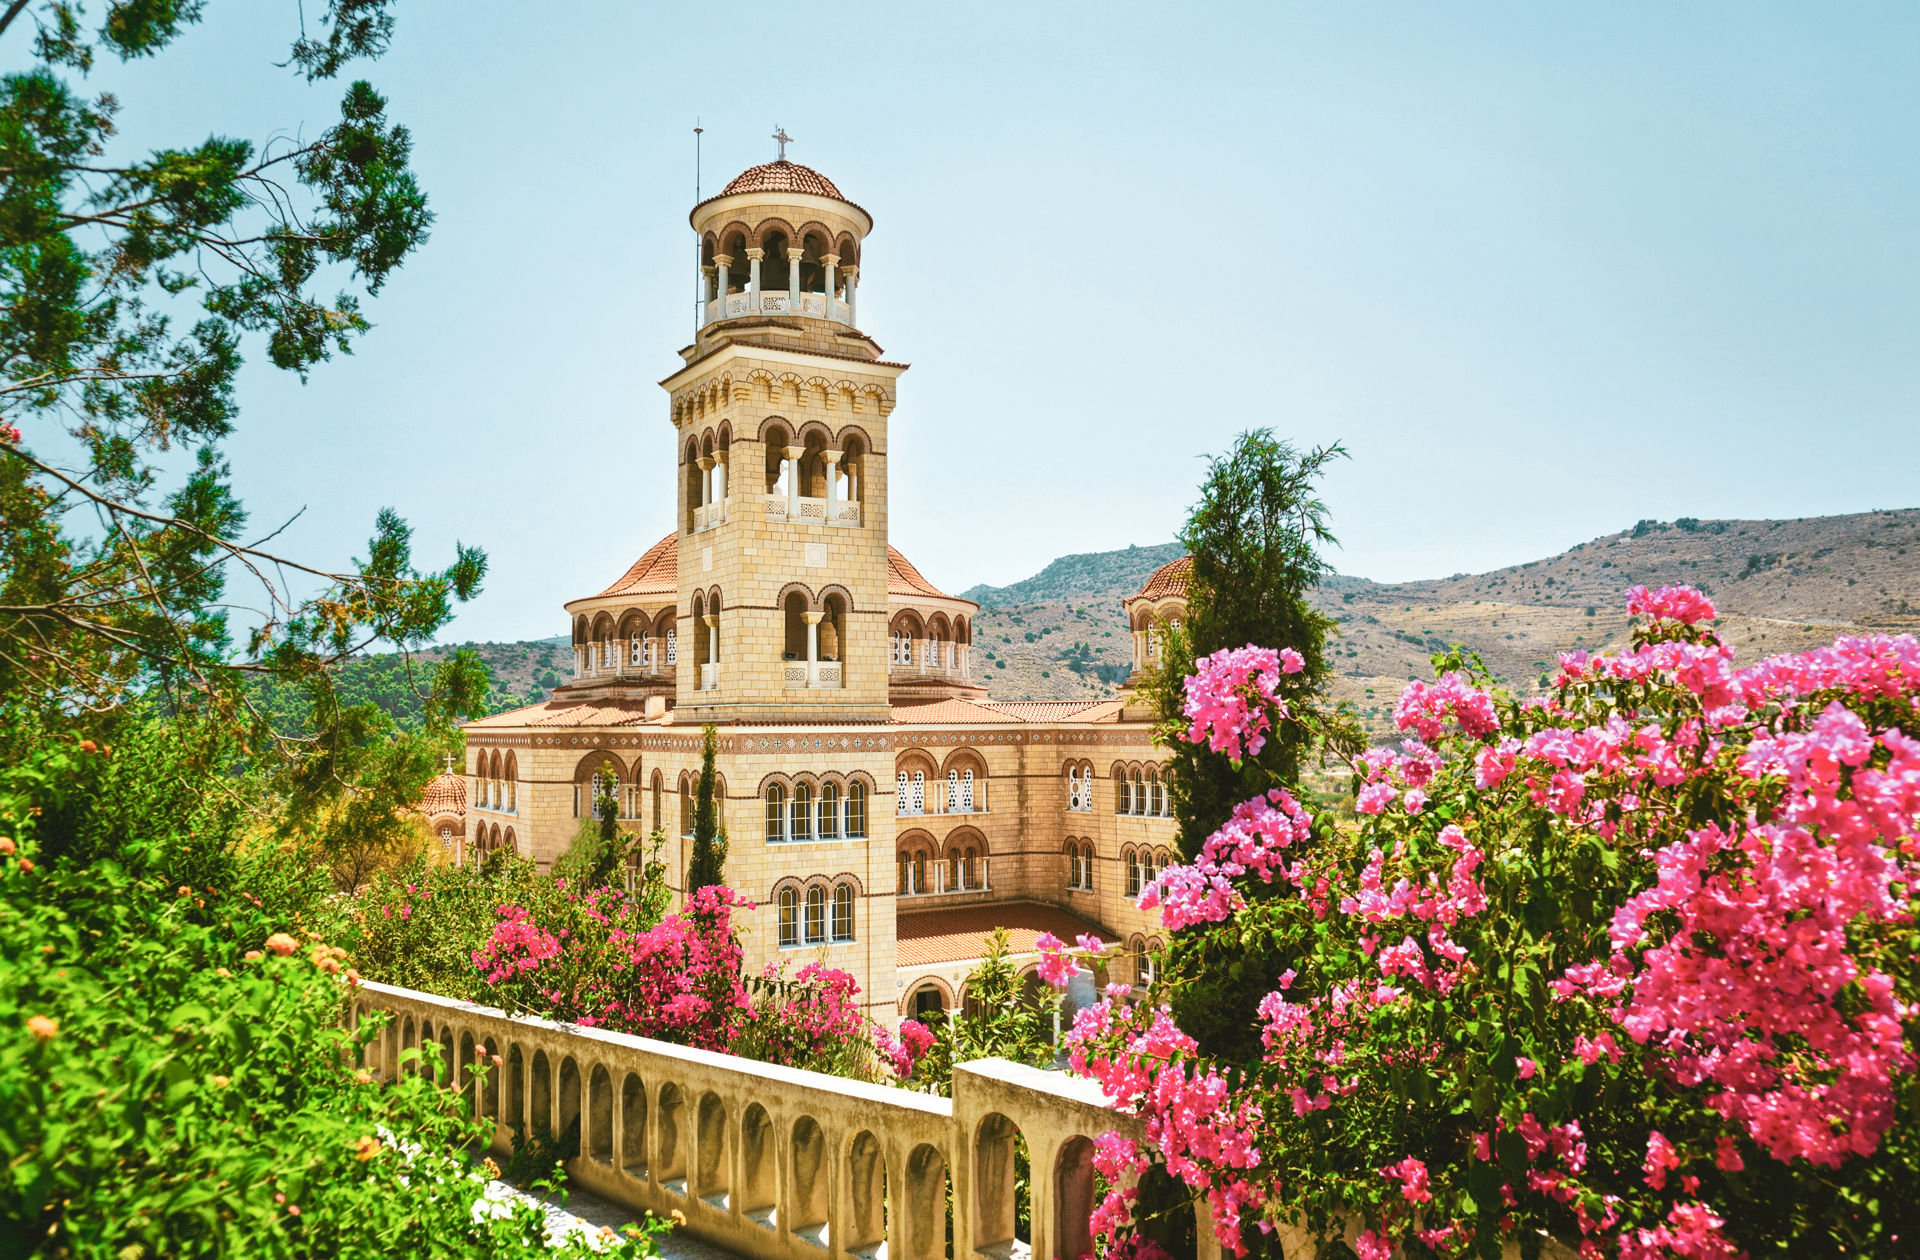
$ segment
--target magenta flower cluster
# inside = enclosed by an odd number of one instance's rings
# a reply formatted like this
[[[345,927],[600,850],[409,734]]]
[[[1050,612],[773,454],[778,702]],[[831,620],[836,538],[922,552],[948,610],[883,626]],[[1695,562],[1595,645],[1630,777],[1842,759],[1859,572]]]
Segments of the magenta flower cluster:
[[[1196,663],[1196,672],[1185,681],[1185,713],[1190,723],[1187,740],[1240,760],[1260,753],[1275,719],[1287,716],[1288,708],[1278,694],[1281,676],[1302,671],[1304,659],[1292,648],[1277,651],[1248,644],[1245,648],[1220,650]]]

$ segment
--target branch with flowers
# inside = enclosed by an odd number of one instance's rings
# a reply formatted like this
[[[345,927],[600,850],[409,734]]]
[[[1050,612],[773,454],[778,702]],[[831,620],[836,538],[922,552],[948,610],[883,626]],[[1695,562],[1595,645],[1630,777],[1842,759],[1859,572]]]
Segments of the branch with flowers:
[[[1362,1260],[1396,1255],[1497,1256],[1511,1242],[1530,1254],[1552,1238],[1588,1257],[1729,1257],[1791,1246],[1795,1254],[1900,1255],[1920,1236],[1916,1063],[1920,1061],[1920,738],[1920,645],[1910,636],[1848,636],[1818,650],[1739,667],[1699,591],[1629,591],[1632,641],[1615,655],[1566,654],[1547,694],[1520,699],[1492,689],[1474,661],[1442,657],[1436,681],[1410,684],[1395,713],[1404,741],[1353,758],[1353,813],[1317,819],[1279,783],[1237,806],[1190,864],[1165,871],[1141,896],[1180,935],[1270,942],[1287,963],[1246,1019],[1263,1047],[1254,1062],[1210,1061],[1163,1006],[1118,985],[1076,1019],[1071,1063],[1142,1123],[1145,1142],[1103,1141],[1100,1172],[1115,1187],[1095,1215],[1103,1255],[1144,1250],[1122,1184],[1156,1164],[1205,1202],[1220,1244],[1243,1255],[1281,1226],[1352,1239]],[[1285,653],[1251,646],[1206,657],[1186,684],[1186,740],[1243,759],[1290,715],[1274,695]]]

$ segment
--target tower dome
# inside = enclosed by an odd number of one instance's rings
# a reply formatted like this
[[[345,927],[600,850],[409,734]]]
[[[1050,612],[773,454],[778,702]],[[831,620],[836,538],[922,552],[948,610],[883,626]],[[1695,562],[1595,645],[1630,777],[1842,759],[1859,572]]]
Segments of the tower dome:
[[[760,330],[788,328],[791,334],[841,336],[857,328],[856,293],[862,243],[873,226],[870,214],[846,198],[827,175],[781,156],[778,160],[750,167],[693,208],[689,219],[700,239],[699,330],[703,344],[744,327]],[[822,329],[815,321],[840,327]]]

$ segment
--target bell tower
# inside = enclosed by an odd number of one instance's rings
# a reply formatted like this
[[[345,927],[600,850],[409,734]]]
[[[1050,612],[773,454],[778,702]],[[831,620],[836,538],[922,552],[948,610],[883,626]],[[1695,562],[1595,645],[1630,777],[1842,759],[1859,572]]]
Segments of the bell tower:
[[[778,160],[748,169],[690,212],[700,243],[700,299],[694,343],[680,351],[686,365],[665,380],[677,442],[678,644],[675,707],[687,722],[885,721],[888,708],[887,424],[904,364],[884,361],[879,346],[858,328],[856,292],[871,217],[819,172],[784,158]]]

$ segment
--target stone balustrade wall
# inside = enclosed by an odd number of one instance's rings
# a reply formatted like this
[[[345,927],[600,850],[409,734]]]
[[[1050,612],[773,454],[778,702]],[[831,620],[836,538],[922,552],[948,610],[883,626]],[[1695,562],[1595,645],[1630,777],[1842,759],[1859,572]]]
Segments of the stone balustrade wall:
[[[565,1161],[570,1181],[613,1202],[661,1215],[681,1211],[690,1234],[756,1260],[943,1260],[948,1253],[947,1195],[952,1189],[952,1256],[1074,1260],[1092,1250],[1087,1223],[1094,1201],[1091,1139],[1108,1130],[1133,1131],[1135,1122],[1110,1110],[1092,1082],[993,1058],[957,1066],[950,1099],[698,1050],[620,1033],[556,1023],[372,982],[361,985],[352,1014],[357,1022],[383,1010],[392,1018],[367,1048],[367,1066],[391,1080],[403,1071],[424,1073],[466,1092],[475,1116],[492,1122],[491,1147],[508,1154],[514,1125],[566,1139],[577,1128],[578,1156]],[[1015,1237],[1015,1137],[1024,1138],[1031,1171],[1031,1241]],[[478,1055],[503,1061],[482,1079],[470,1070]],[[1218,1254],[1202,1237],[1202,1256]]]

